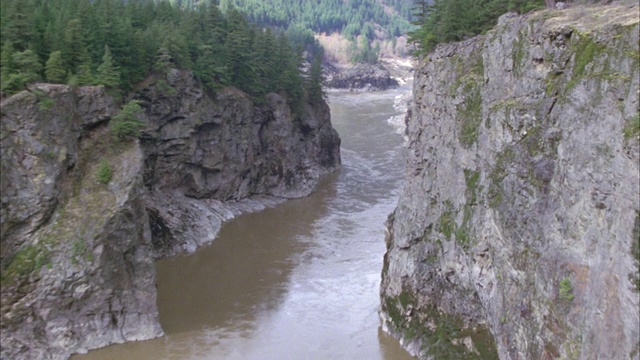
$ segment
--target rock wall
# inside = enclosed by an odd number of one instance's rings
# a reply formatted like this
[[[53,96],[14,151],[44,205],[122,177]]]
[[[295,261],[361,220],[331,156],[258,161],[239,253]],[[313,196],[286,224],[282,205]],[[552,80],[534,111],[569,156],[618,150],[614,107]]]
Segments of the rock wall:
[[[2,102],[2,193],[1,234],[2,298],[1,317],[2,359],[64,359],[73,353],[120,342],[153,338],[162,335],[156,304],[154,258],[196,249],[200,245],[212,241],[223,222],[241,213],[277,203],[283,199],[308,195],[314,188],[320,176],[338,168],[340,138],[331,126],[327,104],[306,104],[303,116],[294,117],[282,96],[269,93],[263,105],[257,105],[245,94],[233,88],[222,89],[214,94],[206,93],[190,72],[173,70],[164,77],[147,79],[133,94],[145,111],[140,117],[146,122],[139,140],[118,141],[109,130],[108,122],[120,109],[102,87],[82,87],[75,89],[62,85],[39,84]],[[98,182],[96,175],[103,160],[112,168],[112,179],[106,184]]]
[[[426,359],[640,359],[640,281],[639,56],[638,4],[617,4],[607,6],[544,11],[523,16],[505,15],[490,33],[459,43],[442,45],[422,61],[415,75],[413,104],[407,116],[408,154],[405,187],[395,212],[389,216],[381,292],[383,329],[398,338],[412,353]]]

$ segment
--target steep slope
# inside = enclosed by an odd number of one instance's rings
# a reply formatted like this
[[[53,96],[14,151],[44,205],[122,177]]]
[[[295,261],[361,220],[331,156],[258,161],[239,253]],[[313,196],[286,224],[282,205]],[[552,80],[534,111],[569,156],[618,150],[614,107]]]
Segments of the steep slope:
[[[502,16],[494,31],[460,43],[441,45],[420,63],[414,83],[414,101],[407,118],[409,143],[405,188],[394,213],[390,216],[381,290],[383,327],[412,352],[428,359],[636,359],[640,358],[639,273],[640,252],[639,103],[638,6],[618,4],[604,7],[578,7],[562,11],[544,11],[520,17],[512,14]]]
[[[320,176],[337,168],[340,164],[339,137],[331,125],[326,103],[306,104],[302,117],[295,117],[281,96],[268,93],[263,105],[256,105],[245,93],[233,88],[224,88],[214,94],[207,93],[190,72],[171,70],[165,78],[150,78],[131,96],[139,101],[145,112],[140,117],[145,123],[140,139],[118,140],[110,133],[108,123],[118,110],[111,96],[101,87],[80,87],[76,89],[63,85],[39,84],[2,102],[2,324],[2,359],[63,359],[76,352],[120,342],[156,337],[162,335],[156,304],[154,258],[192,250],[215,237],[222,222],[240,213],[312,192]],[[112,171],[111,181],[99,182],[96,174],[104,161]]]

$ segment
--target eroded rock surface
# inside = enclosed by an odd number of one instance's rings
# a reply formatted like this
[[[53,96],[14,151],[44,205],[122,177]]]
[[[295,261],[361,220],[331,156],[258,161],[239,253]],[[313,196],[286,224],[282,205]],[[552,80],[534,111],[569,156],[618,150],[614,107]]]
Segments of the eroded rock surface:
[[[306,104],[302,115],[294,116],[281,96],[269,93],[263,105],[255,105],[247,95],[233,88],[222,89],[214,94],[206,92],[189,72],[173,70],[164,77],[149,77],[132,96],[145,110],[140,117],[145,123],[140,139],[120,141],[111,135],[107,123],[120,109],[102,87],[82,87],[75,89],[62,85],[39,84],[2,102],[2,206],[1,210],[2,284],[1,359],[64,359],[73,353],[120,342],[153,338],[163,334],[158,319],[153,261],[157,258],[195,249],[214,239],[222,222],[242,213],[270,206],[288,198],[306,196],[312,192],[320,176],[338,168],[340,139],[331,126],[327,104]],[[97,172],[103,161],[112,169],[112,178],[107,184],[97,181]]]
[[[393,78],[388,70],[380,65],[374,65],[363,63],[359,63],[354,66],[346,68],[335,68],[329,69],[327,79],[324,84],[330,88],[337,89],[360,90],[384,90],[397,87],[399,84],[397,80]]]
[[[439,46],[418,68],[414,82],[414,99],[407,118],[409,143],[405,187],[395,212],[390,216],[381,290],[383,327],[413,353],[425,359],[638,359],[640,355],[639,279],[640,205],[638,117],[639,106],[638,5],[633,3],[589,8],[576,7],[562,11],[545,11],[524,16],[504,15],[492,32],[467,41]]]

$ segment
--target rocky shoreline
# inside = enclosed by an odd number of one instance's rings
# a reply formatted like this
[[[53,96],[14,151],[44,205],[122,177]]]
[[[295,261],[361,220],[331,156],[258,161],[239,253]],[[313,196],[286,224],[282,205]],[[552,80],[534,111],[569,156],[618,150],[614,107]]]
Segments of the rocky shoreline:
[[[324,84],[329,91],[341,90],[360,91],[380,91],[395,88],[408,82],[412,76],[413,69],[409,60],[386,59],[382,59],[380,63],[375,65],[363,63],[359,63],[352,66],[325,64],[324,72],[326,80]]]

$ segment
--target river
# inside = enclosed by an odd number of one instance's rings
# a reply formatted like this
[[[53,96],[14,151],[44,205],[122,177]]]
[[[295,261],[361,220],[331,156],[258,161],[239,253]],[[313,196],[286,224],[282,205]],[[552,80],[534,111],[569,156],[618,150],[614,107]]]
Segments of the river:
[[[412,359],[393,339],[381,331],[378,313],[380,276],[384,251],[384,222],[397,203],[404,172],[404,153],[400,111],[394,104],[400,95],[409,91],[406,86],[396,90],[367,93],[330,93],[329,98],[333,124],[342,138],[342,168],[324,179],[315,193],[306,198],[293,200],[262,211],[241,216],[225,224],[215,242],[191,255],[161,260],[156,263],[160,320],[166,335],[157,339],[111,346],[72,357],[76,360],[121,359],[254,359],[258,360],[305,359],[338,359],[395,360]]]

